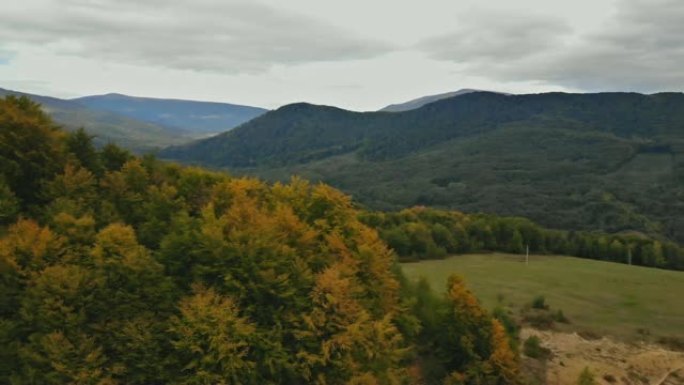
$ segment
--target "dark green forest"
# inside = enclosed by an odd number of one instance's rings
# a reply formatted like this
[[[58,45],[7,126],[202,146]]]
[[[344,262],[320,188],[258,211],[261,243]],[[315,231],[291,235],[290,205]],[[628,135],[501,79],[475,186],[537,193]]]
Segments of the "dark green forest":
[[[684,95],[680,93],[645,95],[633,93],[506,95],[478,92],[434,102],[416,110],[396,113],[382,112],[358,113],[330,107],[301,104],[286,106],[256,119],[228,133],[180,147],[173,147],[161,152],[162,157],[218,168],[226,168],[237,174],[254,175],[270,180],[287,180],[292,173],[314,181],[322,181],[340,189],[371,209],[389,211],[419,205],[472,213],[484,212],[493,214],[528,218],[547,228],[614,233],[640,233],[650,237],[663,237],[680,243],[684,242]]]
[[[429,384],[519,384],[514,332],[505,316],[487,313],[457,275],[449,280],[445,296],[436,296],[424,282],[410,283],[402,277],[394,253],[368,224],[383,217],[359,211],[348,196],[324,184],[312,184],[301,179],[270,185],[259,180],[162,162],[151,156],[137,157],[112,144],[97,148],[85,130],[66,133],[27,98],[0,98],[0,383],[13,385],[44,384],[397,384],[422,382]],[[382,219],[381,231],[393,231]]]
[[[426,259],[439,259],[453,254],[495,251],[519,254],[527,253],[566,255],[629,264],[677,270],[684,270],[684,250],[676,243],[646,237],[642,234],[613,234],[545,229],[525,218],[504,217],[482,214],[466,214],[454,211],[446,211],[420,207],[416,207],[396,212],[363,212],[360,218],[363,222],[378,230],[382,238],[398,255],[401,261],[405,262]]]

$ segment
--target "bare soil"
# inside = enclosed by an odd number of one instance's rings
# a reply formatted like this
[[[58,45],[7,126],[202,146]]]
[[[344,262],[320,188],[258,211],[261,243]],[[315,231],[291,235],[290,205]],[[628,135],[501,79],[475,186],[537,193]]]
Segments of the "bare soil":
[[[545,362],[523,357],[523,365],[530,383],[553,385],[572,385],[577,384],[578,377],[585,367],[593,373],[597,384],[614,385],[684,385],[684,353],[668,350],[661,346],[644,343],[629,343],[617,341],[606,337],[588,339],[576,333],[566,333],[554,331],[542,331],[525,327],[520,334],[523,341],[533,334],[540,338],[542,346],[551,350],[552,356]]]

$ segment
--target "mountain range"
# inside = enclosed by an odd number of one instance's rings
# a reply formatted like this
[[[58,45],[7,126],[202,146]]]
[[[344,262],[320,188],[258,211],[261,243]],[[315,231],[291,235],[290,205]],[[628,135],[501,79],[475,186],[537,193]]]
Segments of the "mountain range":
[[[267,111],[254,107],[220,103],[164,99],[140,98],[117,94],[112,94],[71,99],[63,99],[20,92],[0,88],[0,96],[11,95],[26,96],[41,104],[43,109],[59,124],[70,130],[83,127],[89,134],[94,135],[96,144],[100,145],[112,142],[135,152],[143,152],[155,150],[171,145],[184,143],[216,133],[229,130]]]
[[[427,205],[473,212],[483,211],[506,215],[525,216],[552,228],[642,232],[684,241],[684,95],[680,93],[646,95],[631,93],[509,95],[486,92],[472,92],[430,103],[417,109],[389,114],[385,112],[352,112],[332,107],[298,103],[265,114],[229,132],[181,146],[174,146],[162,151],[159,156],[184,162],[230,169],[232,173],[257,175],[273,180],[284,180],[295,174],[329,183],[351,194],[362,204],[378,209],[393,209],[414,205]]]
[[[71,100],[84,106],[95,109],[107,111],[123,115],[143,121],[191,132],[192,134],[207,135],[227,131],[266,112],[267,109],[233,104],[185,100],[136,97],[113,93],[104,95],[82,97]]]

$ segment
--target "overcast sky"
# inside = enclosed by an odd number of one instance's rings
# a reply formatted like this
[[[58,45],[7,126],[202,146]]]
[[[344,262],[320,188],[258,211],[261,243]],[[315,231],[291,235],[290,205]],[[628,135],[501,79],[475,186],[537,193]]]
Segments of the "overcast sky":
[[[4,0],[0,14],[0,87],[59,97],[72,97],[113,92],[144,96],[220,101],[274,108],[292,102],[304,101],[358,110],[371,110],[421,96],[467,88],[475,88],[516,93],[555,91],[583,92],[604,91],[681,91],[684,87],[684,0],[423,0],[419,1],[375,0],[249,0]]]

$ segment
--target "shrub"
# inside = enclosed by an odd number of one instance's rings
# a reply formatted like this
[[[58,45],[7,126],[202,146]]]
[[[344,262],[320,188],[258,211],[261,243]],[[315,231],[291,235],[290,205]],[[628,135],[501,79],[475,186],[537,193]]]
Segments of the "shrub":
[[[672,350],[684,352],[684,338],[675,337],[671,336],[673,337],[663,337],[658,340],[659,343],[663,345]]]
[[[589,369],[588,367],[585,367],[578,377],[577,384],[580,385],[596,385],[596,381],[594,375]]]
[[[523,322],[527,323],[534,328],[538,329],[545,330],[553,328],[554,324],[554,317],[547,312],[529,311],[523,317]]]
[[[568,318],[564,315],[563,311],[559,309],[558,311],[554,313],[553,318],[554,321],[561,323],[569,324],[570,322]]]
[[[502,325],[503,325],[507,335],[508,335],[511,348],[516,352],[518,351],[519,343],[519,335],[520,327],[513,318],[503,307],[497,306],[492,312],[492,316],[496,319],[500,321]]]
[[[545,300],[545,296],[540,295],[536,297],[535,297],[532,302],[532,308],[537,309],[546,310],[550,307],[546,304]]]
[[[531,358],[540,359],[546,359],[550,356],[551,352],[550,350],[541,346],[541,340],[536,336],[529,336],[525,341],[523,347],[523,351],[525,355]]]
[[[598,340],[602,338],[602,336],[594,331],[588,330],[584,329],[586,330],[581,330],[577,332],[579,336],[586,340]]]

